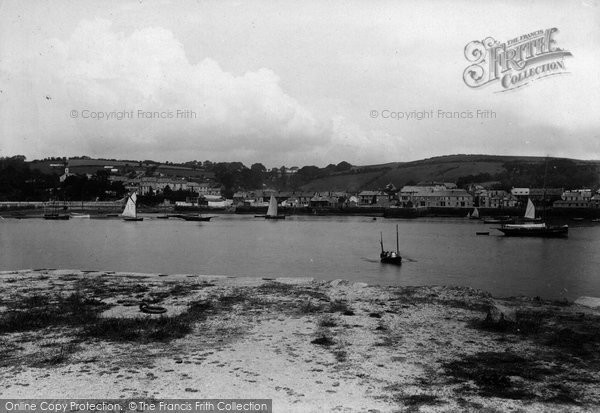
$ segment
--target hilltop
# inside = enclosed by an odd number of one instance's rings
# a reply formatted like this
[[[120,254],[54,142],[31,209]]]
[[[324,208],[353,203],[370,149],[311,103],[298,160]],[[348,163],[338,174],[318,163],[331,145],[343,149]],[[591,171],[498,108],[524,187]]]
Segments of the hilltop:
[[[332,173],[313,180],[302,186],[303,191],[356,191],[362,189],[379,189],[390,183],[399,188],[405,185],[421,182],[457,182],[461,183],[495,181],[501,185],[522,181],[524,186],[541,185],[547,157],[480,155],[447,155],[409,162],[374,165],[356,166],[347,171]],[[575,186],[580,183],[590,186],[597,186],[599,182],[600,162],[562,158],[549,158],[549,184],[560,175],[566,179],[566,184],[572,181]],[[556,186],[562,182],[555,182]]]

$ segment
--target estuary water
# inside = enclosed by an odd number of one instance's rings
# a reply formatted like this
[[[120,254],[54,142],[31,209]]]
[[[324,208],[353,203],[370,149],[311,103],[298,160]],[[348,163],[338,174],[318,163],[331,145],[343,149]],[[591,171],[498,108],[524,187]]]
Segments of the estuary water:
[[[179,273],[269,277],[312,277],[323,280],[344,279],[384,285],[457,285],[484,289],[496,296],[528,295],[556,299],[566,298],[572,300],[583,295],[600,297],[600,224],[582,223],[570,226],[569,239],[506,238],[491,225],[464,219],[417,219],[411,220],[358,217],[289,216],[284,220],[272,221],[241,215],[217,215],[209,222],[189,222],[176,219],[160,220],[148,215],[142,222],[125,222],[119,219],[72,219],[68,221],[47,221],[40,219],[0,219],[0,270],[58,268],[163,273]],[[381,264],[379,260],[379,238],[382,231],[386,250],[395,248],[395,225],[399,226],[400,250],[405,262],[399,267]],[[476,231],[490,231],[490,236],[477,236]]]

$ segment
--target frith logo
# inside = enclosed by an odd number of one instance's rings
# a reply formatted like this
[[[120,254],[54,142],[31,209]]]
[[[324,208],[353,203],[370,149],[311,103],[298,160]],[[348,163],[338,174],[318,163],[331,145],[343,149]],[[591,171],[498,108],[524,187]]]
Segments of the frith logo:
[[[502,92],[522,87],[535,80],[550,76],[567,73],[564,58],[573,55],[568,51],[558,48],[554,36],[558,31],[557,27],[544,30],[539,30],[501,43],[490,37],[480,41],[472,41],[466,45],[464,52],[465,57],[471,64],[463,71],[463,78],[466,85],[472,88],[478,88],[492,83],[499,82],[502,88],[497,92]]]

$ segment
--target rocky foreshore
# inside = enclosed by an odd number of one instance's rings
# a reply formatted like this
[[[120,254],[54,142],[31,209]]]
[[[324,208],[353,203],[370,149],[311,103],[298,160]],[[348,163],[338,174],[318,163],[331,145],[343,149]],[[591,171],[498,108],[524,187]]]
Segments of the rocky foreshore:
[[[600,406],[600,310],[566,302],[553,302],[527,297],[496,299],[485,292],[463,287],[383,287],[337,280],[332,282],[285,278],[242,278],[189,274],[148,274],[102,271],[38,269],[0,272],[0,392],[3,398],[273,398],[273,412],[376,411],[590,411]],[[140,303],[166,310],[162,315],[140,312]]]

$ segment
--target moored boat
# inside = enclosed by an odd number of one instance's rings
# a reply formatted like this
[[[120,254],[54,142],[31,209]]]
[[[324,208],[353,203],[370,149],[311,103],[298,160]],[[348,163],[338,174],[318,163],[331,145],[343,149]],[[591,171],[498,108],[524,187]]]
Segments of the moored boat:
[[[49,204],[45,204],[44,207],[45,211],[43,217],[46,220],[67,220],[71,217],[67,214],[62,214],[59,212],[60,208],[56,200],[52,200]],[[64,206],[63,209],[67,209]]]
[[[535,217],[535,207],[529,198],[524,218],[530,222],[528,222],[517,224],[503,224],[498,230],[502,232],[505,236],[528,237],[559,238],[564,237],[568,237],[568,225],[557,226],[549,225],[545,222],[532,222],[533,221],[540,221],[540,219]]]
[[[556,226],[551,226],[544,223],[526,223],[524,224],[506,224],[499,228],[498,229],[506,236],[533,237],[557,238],[564,237],[568,237],[568,225]]]
[[[396,251],[386,251],[384,250],[382,233],[380,233],[380,242],[381,248],[380,259],[381,263],[385,263],[389,264],[400,265],[402,262],[402,258],[399,253],[399,242],[398,229],[398,225],[396,225]]]
[[[273,220],[278,220],[285,219],[285,215],[278,215],[278,206],[276,198],[272,195],[271,196],[268,209],[266,214],[263,218]]]
[[[71,213],[70,217],[73,218],[88,219],[90,218],[90,214],[72,213]]]
[[[483,220],[484,223],[489,224],[514,224],[515,222],[514,218],[513,218],[509,216],[501,216],[497,217],[485,217]]]
[[[128,196],[127,202],[123,211],[121,215],[124,221],[142,221],[144,217],[137,217],[137,194],[138,193],[134,192]]]
[[[200,215],[182,215],[181,218],[187,221],[203,221],[205,222],[210,221],[211,218],[213,218],[212,216],[204,217]]]

